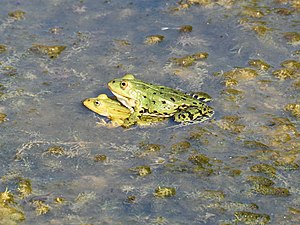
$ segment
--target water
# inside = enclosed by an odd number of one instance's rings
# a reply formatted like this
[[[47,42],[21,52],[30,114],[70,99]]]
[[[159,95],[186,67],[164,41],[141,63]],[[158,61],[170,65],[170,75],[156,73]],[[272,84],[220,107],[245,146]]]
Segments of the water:
[[[24,2],[3,0],[0,4],[0,45],[5,45],[6,51],[0,54],[0,112],[7,115],[6,120],[0,124],[1,193],[7,188],[14,195],[16,204],[9,204],[24,213],[25,217],[21,224],[221,224],[238,222],[235,217],[239,211],[270,215],[270,224],[299,224],[299,118],[284,109],[287,104],[299,104],[299,69],[294,69],[291,78],[281,80],[272,74],[275,70],[283,68],[280,64],[286,60],[299,61],[299,41],[288,39],[286,32],[299,32],[299,1],[213,1],[208,5],[191,5],[186,9],[181,9],[178,1],[71,1],[65,0]],[[212,96],[213,100],[210,104],[216,111],[215,118],[208,122],[183,126],[170,121],[161,123],[153,127],[109,128],[97,125],[99,118],[80,103],[83,99],[105,93],[111,96],[106,84],[111,79],[122,76],[126,73],[133,73],[139,79],[185,91],[203,91]],[[272,188],[285,188],[289,195],[279,191],[262,195],[262,187],[249,183],[249,176],[263,176],[275,182]],[[189,67],[176,66],[172,58],[194,54],[198,52],[208,52],[210,57],[195,62]],[[35,44],[46,45],[61,45],[67,48],[56,58],[49,58],[47,54],[30,50]],[[154,192],[159,187],[174,187],[177,195],[164,198],[155,197]],[[257,75],[241,74],[226,77],[226,71],[249,66],[256,71]],[[250,59],[261,59],[271,66],[270,70],[264,71],[248,65]],[[19,184],[24,179],[30,180],[33,193],[21,196]],[[128,169],[144,165],[150,166],[152,173],[146,176],[140,176]],[[161,43],[150,45],[145,44],[145,38],[150,35],[163,35],[165,39]],[[256,164],[266,164],[277,169],[275,174],[268,171],[254,172]],[[15,19],[7,14],[16,10],[25,11],[24,18]],[[34,200],[38,200],[50,207],[43,215]],[[180,33],[179,28],[183,25],[191,25],[194,30],[189,33]],[[267,28],[266,33],[254,31],[255,25]],[[50,147],[62,148],[62,152],[49,152]],[[4,217],[5,224],[19,223],[18,219],[6,221]],[[57,196],[65,199],[63,203],[56,203]],[[267,224],[256,219],[252,224]],[[237,84],[229,86],[233,79]]]

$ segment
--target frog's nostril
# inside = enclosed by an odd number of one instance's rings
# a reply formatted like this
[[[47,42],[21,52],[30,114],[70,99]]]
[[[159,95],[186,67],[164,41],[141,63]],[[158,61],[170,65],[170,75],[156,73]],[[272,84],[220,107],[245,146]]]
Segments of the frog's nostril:
[[[113,80],[112,83],[115,83],[115,80]]]

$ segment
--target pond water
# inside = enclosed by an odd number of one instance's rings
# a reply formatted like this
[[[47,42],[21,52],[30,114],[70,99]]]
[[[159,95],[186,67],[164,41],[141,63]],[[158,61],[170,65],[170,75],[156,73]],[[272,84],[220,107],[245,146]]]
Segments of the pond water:
[[[300,141],[299,129],[300,107],[300,15],[300,0],[188,0],[184,1],[110,0],[55,0],[51,1],[39,0],[25,1],[1,0],[0,6],[0,162],[2,166],[0,173],[0,224],[224,224],[300,224],[300,191],[299,187]],[[126,73],[132,73],[139,79],[156,84],[163,85],[186,92],[205,92],[213,98],[208,104],[215,109],[215,117],[202,123],[178,124],[171,119],[149,126],[134,126],[127,129],[121,127],[111,128],[98,121],[104,120],[109,123],[107,118],[97,115],[82,105],[82,100],[104,93],[112,97],[106,83]],[[149,41],[150,35],[160,35],[161,40],[156,43]],[[195,58],[196,53],[209,53],[206,59]]]

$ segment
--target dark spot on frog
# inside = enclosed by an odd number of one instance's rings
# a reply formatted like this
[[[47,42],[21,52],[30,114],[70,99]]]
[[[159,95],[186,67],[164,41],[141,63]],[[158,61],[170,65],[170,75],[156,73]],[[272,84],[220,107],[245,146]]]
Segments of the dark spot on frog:
[[[160,92],[160,95],[164,94],[162,93],[164,92]]]
[[[166,89],[164,87],[160,87],[161,91],[162,90]]]
[[[147,96],[144,96],[142,97],[147,98]]]
[[[170,99],[171,101],[175,102],[175,100],[172,96]]]
[[[165,102],[163,99],[162,104],[166,104],[166,100]]]
[[[182,97],[182,100],[186,100],[186,98],[184,97]]]
[[[156,92],[153,92],[154,95],[156,95]]]
[[[153,99],[152,103],[155,104],[156,103]]]
[[[195,103],[195,105],[199,103],[197,102],[193,102],[194,105]]]
[[[154,113],[158,113],[155,109],[153,112]]]

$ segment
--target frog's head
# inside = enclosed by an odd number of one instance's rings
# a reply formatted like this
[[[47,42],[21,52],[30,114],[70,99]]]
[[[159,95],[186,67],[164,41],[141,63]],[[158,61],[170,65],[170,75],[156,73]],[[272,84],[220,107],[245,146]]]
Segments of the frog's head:
[[[133,90],[135,90],[133,81],[135,80],[134,76],[131,74],[127,74],[121,78],[117,78],[110,81],[108,84],[109,89],[111,90],[113,94],[117,97],[120,102],[121,98],[122,100],[127,101],[134,98]]]
[[[110,81],[108,84],[109,89],[114,93],[116,93],[125,97],[130,97],[129,91],[132,89],[132,81],[135,79],[133,75],[131,74],[127,74],[121,78],[117,78]]]
[[[91,110],[101,115],[107,116],[106,110],[108,103],[109,102],[106,102],[110,100],[106,94],[101,94],[96,98],[90,98],[86,99],[82,102],[84,106],[85,106]]]
[[[133,108],[137,104],[136,99],[136,94],[135,89],[136,91],[135,84],[135,77],[131,74],[127,74],[121,78],[117,78],[112,80],[108,83],[108,86],[112,93],[116,96],[119,101],[133,112]]]

